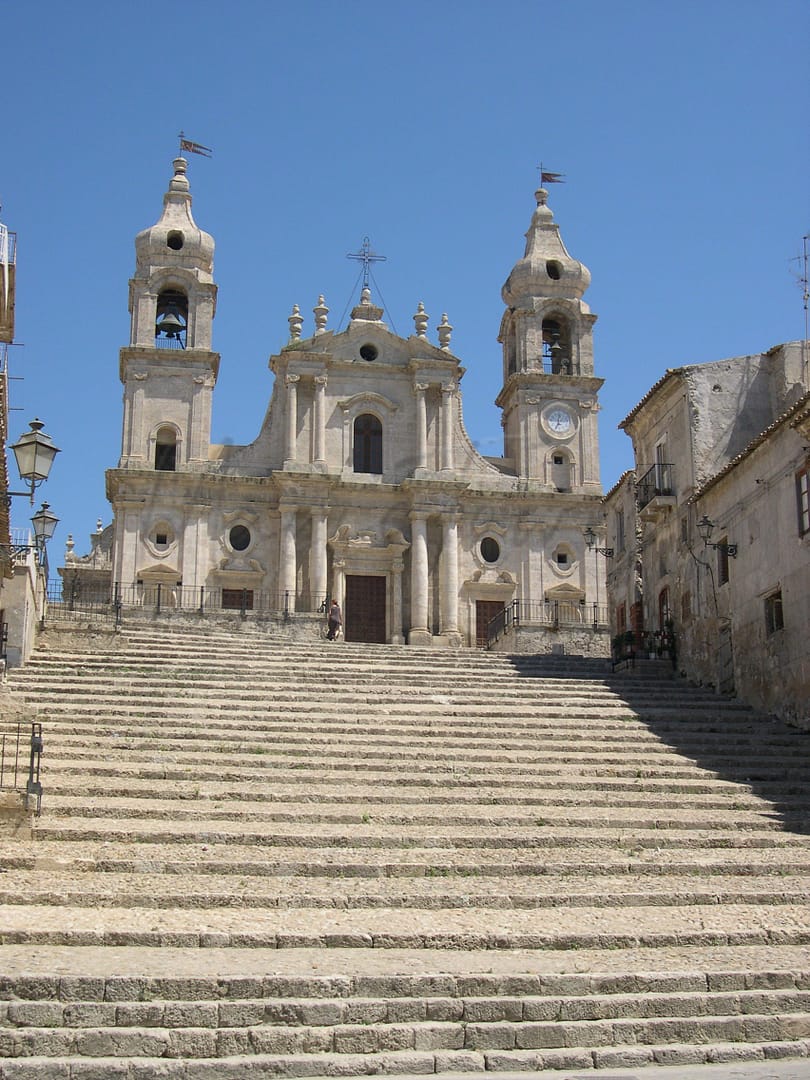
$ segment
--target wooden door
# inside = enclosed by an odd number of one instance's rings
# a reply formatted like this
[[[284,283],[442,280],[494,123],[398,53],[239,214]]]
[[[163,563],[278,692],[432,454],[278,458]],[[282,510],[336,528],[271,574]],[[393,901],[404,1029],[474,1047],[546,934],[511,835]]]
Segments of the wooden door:
[[[386,589],[387,579],[382,576],[360,575],[347,575],[346,580],[346,593],[344,609],[344,633],[346,641],[373,643],[386,643]]]
[[[490,620],[503,611],[505,605],[502,601],[480,600],[476,600],[476,647],[486,647],[487,643],[487,628]]]

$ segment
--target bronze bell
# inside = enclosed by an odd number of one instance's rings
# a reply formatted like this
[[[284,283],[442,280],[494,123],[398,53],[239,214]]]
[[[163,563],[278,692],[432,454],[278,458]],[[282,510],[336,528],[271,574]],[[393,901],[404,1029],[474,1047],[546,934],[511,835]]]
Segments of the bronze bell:
[[[175,306],[170,306],[157,320],[155,328],[155,337],[163,333],[169,338],[177,338],[186,328]]]

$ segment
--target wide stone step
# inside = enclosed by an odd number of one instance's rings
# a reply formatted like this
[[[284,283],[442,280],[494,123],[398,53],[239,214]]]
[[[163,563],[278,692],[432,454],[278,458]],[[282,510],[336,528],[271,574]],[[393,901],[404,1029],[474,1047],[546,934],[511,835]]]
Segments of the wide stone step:
[[[132,843],[196,843],[202,838],[209,844],[234,843],[262,848],[276,847],[359,850],[366,849],[421,849],[514,850],[521,852],[558,848],[633,847],[656,850],[692,848],[749,850],[756,849],[808,851],[806,841],[800,836],[775,830],[717,831],[698,829],[647,829],[630,823],[612,827],[597,822],[589,827],[564,828],[545,821],[539,828],[512,826],[487,832],[484,828],[454,824],[452,831],[435,825],[370,823],[355,824],[349,832],[342,824],[320,823],[318,829],[308,834],[295,822],[274,822],[259,831],[251,819],[207,820],[201,817],[191,823],[169,819],[96,820],[92,823],[51,814],[37,823],[36,840],[113,841]]]
[[[789,1032],[796,1040],[810,1038],[810,1013],[789,1011],[778,1017],[768,1014],[633,1017],[602,1020],[544,1020],[480,1022],[436,1021],[387,1023],[364,1021],[326,1026],[311,1021],[299,1027],[270,1023],[221,1027],[214,1026],[212,1014],[204,1027],[185,1022],[181,1004],[174,1014],[169,1006],[161,1006],[171,1026],[159,1027],[151,1018],[159,1010],[141,1006],[141,1021],[113,1027],[0,1027],[0,1057],[109,1057],[157,1057],[191,1059],[262,1055],[318,1055],[328,1069],[329,1055],[372,1055],[408,1051],[465,1050],[471,1051],[582,1048],[631,1045],[665,1045],[669,1043],[734,1043],[778,1041]]]
[[[126,840],[105,839],[94,841],[44,840],[24,847],[0,838],[0,866],[9,869],[62,869],[129,873],[148,872],[172,874],[207,873],[259,876],[372,878],[457,877],[461,879],[517,877],[539,878],[600,877],[607,873],[640,876],[694,875],[700,877],[722,875],[753,876],[772,874],[778,877],[810,874],[810,852],[772,849],[769,845],[756,849],[711,848],[669,849],[628,844],[611,849],[581,847],[573,860],[567,851],[542,850],[537,858],[506,857],[497,849],[432,848],[421,851],[405,848],[398,852],[371,848],[366,849],[273,847],[262,849],[247,843],[159,843],[157,837],[148,843],[134,844]]]
[[[517,814],[513,806],[495,806],[472,803],[459,806],[445,804],[440,810],[430,803],[421,805],[388,803],[371,813],[361,806],[351,807],[343,800],[319,809],[297,802],[268,804],[251,798],[252,792],[247,792],[243,801],[230,805],[197,795],[191,805],[180,806],[175,795],[157,796],[151,788],[141,798],[87,795],[85,788],[73,795],[59,793],[49,786],[48,807],[56,819],[69,815],[75,822],[85,818],[171,820],[178,822],[193,820],[226,821],[246,818],[255,824],[261,822],[352,826],[374,824],[401,826],[531,828],[550,826],[557,828],[591,826],[598,822],[600,827],[615,828],[717,830],[782,830],[781,820],[764,807],[746,810],[717,807],[709,818],[692,808],[686,809],[669,805],[653,808],[646,805],[596,807],[589,801],[587,806],[566,808],[550,802],[541,818],[535,806]]]
[[[284,876],[251,875],[249,867],[218,868],[208,873],[187,872],[174,880],[165,872],[152,872],[134,855],[129,871],[79,871],[69,866],[46,865],[43,869],[13,869],[6,865],[0,880],[0,904],[66,904],[72,907],[123,907],[129,905],[157,908],[255,907],[360,909],[365,908],[447,908],[538,909],[542,908],[675,906],[725,904],[803,904],[810,893],[810,875],[786,874],[776,879],[769,873],[729,876],[722,880],[684,875],[608,874],[606,870],[599,878],[600,891],[595,896],[592,875],[569,875],[556,879],[504,875],[492,877],[444,874],[415,878],[387,877],[339,880],[334,876],[308,877],[294,885]]]
[[[256,909],[162,909],[158,915],[153,908],[92,908],[30,904],[0,906],[0,944],[129,945],[200,947],[322,948],[449,949],[594,949],[676,945],[707,945],[810,944],[810,912],[805,904],[772,906],[738,904],[657,908],[577,908],[574,920],[566,910],[531,911],[490,909],[461,910],[373,909],[360,911]]]

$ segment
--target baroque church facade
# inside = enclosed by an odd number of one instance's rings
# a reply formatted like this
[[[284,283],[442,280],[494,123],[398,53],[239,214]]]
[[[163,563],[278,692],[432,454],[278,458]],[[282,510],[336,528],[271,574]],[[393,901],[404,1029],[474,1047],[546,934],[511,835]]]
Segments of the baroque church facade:
[[[366,286],[345,329],[331,330],[322,296],[314,311],[314,330],[307,338],[297,305],[289,318],[290,340],[268,363],[275,377],[267,413],[256,439],[244,446],[211,443],[212,404],[221,357],[212,349],[217,290],[213,274],[214,239],[194,223],[186,160],[177,157],[159,221],[136,236],[136,269],[129,288],[130,342],[119,352],[124,404],[121,459],[107,474],[107,493],[114,512],[110,568],[115,586],[145,592],[159,585],[175,606],[314,613],[333,595],[343,605],[346,640],[454,646],[481,644],[490,618],[515,601],[522,620],[547,626],[552,622],[603,623],[596,602],[605,601],[604,564],[585,544],[585,532],[603,528],[597,423],[600,380],[594,373],[592,340],[595,318],[582,298],[591,280],[587,268],[568,254],[541,187],[521,257],[502,288],[505,309],[498,336],[503,352],[503,383],[495,403],[502,412],[504,456],[484,457],[474,447],[462,423],[461,384],[465,369],[450,348],[451,329],[444,315],[435,345],[428,340],[428,317],[420,304],[409,337],[392,334]]]

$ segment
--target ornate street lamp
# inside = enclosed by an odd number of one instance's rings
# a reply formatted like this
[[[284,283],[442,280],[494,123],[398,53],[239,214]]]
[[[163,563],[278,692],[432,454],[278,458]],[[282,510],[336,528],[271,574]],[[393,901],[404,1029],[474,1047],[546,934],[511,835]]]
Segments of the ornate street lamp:
[[[21,479],[30,485],[29,492],[8,492],[8,496],[30,495],[30,501],[33,506],[35,489],[47,479],[56,454],[60,452],[51,439],[42,429],[44,425],[39,419],[34,419],[30,424],[30,430],[24,433],[12,447]]]

